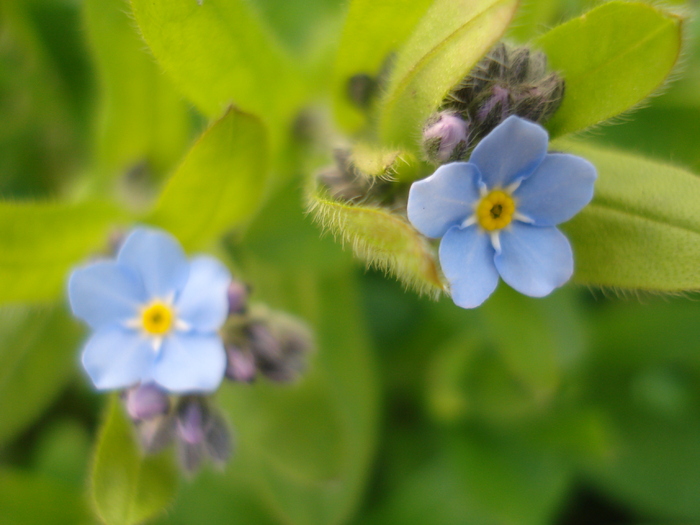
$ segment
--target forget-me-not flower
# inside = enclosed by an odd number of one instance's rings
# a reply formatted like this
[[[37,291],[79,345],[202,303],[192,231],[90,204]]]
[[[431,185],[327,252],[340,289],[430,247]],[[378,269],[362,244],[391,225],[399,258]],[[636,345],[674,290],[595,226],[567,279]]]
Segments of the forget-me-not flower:
[[[96,262],[75,270],[69,278],[69,298],[73,313],[86,322],[94,331],[82,353],[83,366],[98,389],[122,389],[141,383],[153,383],[173,393],[214,391],[222,381],[226,367],[226,355],[222,341],[217,332],[227,317],[229,309],[227,291],[231,278],[227,269],[216,259],[206,256],[194,257],[190,262],[175,238],[163,231],[147,228],[137,228],[127,236],[115,260]]]
[[[439,250],[440,264],[449,283],[453,300],[459,307],[472,308],[480,305],[495,289],[500,277],[514,289],[528,296],[543,297],[568,281],[573,272],[573,258],[569,240],[554,226],[570,219],[592,199],[596,171],[593,165],[584,159],[570,154],[547,153],[548,134],[540,125],[512,115],[500,124],[476,146],[468,162],[457,162],[444,165],[429,177],[411,185],[408,202],[408,218],[415,228],[427,237],[442,238]]]

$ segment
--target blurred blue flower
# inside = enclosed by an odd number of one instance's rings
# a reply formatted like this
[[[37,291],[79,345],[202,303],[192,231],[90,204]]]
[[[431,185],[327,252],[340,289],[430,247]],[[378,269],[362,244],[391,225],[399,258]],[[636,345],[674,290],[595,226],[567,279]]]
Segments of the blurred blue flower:
[[[594,166],[583,158],[567,154],[547,154],[548,134],[540,125],[512,115],[500,124],[476,146],[469,161],[443,165],[429,177],[411,185],[408,202],[408,218],[417,230],[431,238],[442,238],[439,251],[440,262],[451,289],[452,298],[457,305],[466,308],[478,307],[495,289],[500,277],[515,290],[532,297],[543,297],[568,281],[573,272],[573,258],[570,244],[564,235],[554,226],[571,218],[592,199],[596,171]]]
[[[130,233],[119,251],[116,261],[100,261],[75,270],[69,278],[69,298],[73,313],[95,330],[81,354],[83,366],[98,389],[122,389],[141,383],[154,383],[172,393],[213,391],[220,385],[226,369],[225,349],[217,331],[225,321],[229,309],[227,291],[231,278],[227,269],[215,258],[198,256],[189,261],[176,239],[163,231],[138,227]]]

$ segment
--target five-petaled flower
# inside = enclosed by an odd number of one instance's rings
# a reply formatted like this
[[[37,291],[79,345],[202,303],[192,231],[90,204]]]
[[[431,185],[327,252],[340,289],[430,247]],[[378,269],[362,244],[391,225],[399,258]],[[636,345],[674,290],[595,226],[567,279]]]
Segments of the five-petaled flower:
[[[224,346],[217,332],[228,315],[227,291],[231,278],[227,269],[213,257],[199,256],[189,261],[178,242],[169,234],[155,229],[137,228],[126,238],[115,260],[96,262],[75,270],[69,278],[69,295],[72,311],[94,330],[82,353],[83,366],[98,389],[122,389],[141,383],[154,383],[173,393],[214,391],[219,385],[225,373],[226,361]]]
[[[545,296],[569,280],[573,272],[573,258],[569,240],[554,226],[570,219],[592,199],[596,171],[593,165],[584,159],[569,154],[547,153],[548,134],[540,125],[512,115],[500,124],[476,146],[468,162],[457,162],[444,165],[429,177],[413,184],[410,190],[408,204],[408,218],[415,228],[427,237],[442,238],[439,250],[440,264],[449,283],[453,300],[459,307],[472,308],[480,305],[495,289],[500,277],[515,290],[533,297]]]

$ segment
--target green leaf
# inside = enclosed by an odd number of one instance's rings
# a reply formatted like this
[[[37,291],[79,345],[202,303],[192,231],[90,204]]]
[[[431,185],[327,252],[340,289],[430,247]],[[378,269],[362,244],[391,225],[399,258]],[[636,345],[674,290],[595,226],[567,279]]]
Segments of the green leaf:
[[[439,451],[434,458],[421,468],[402,479],[392,493],[365,522],[371,525],[408,525],[418,523],[429,523],[433,525],[450,525],[461,523],[472,525],[501,525],[505,524],[534,525],[552,522],[569,485],[570,473],[558,458],[548,451],[525,446],[516,442],[506,442],[493,436],[481,435],[475,432],[454,432],[442,441]]]
[[[420,293],[426,293],[436,296],[442,291],[443,287],[432,250],[426,239],[419,234],[407,221],[378,207],[348,204],[332,200],[319,194],[315,194],[310,197],[310,211],[321,226],[351,245],[356,256],[363,260],[370,266],[376,267],[395,276],[407,286],[413,288]]]
[[[90,514],[81,490],[70,488],[63,483],[31,473],[5,467],[0,470],[0,514],[4,525],[25,525],[41,523],[55,525],[83,525],[91,523]]]
[[[289,122],[304,95],[302,77],[288,54],[272,37],[262,24],[248,2],[241,0],[132,0],[134,15],[144,37],[159,63],[197,107],[210,117],[217,116],[226,107],[232,103],[243,110],[262,116],[275,133],[285,131],[281,127]]]
[[[126,214],[107,202],[90,201],[77,204],[27,203],[0,202],[0,302],[43,301],[54,299],[64,290],[69,268],[107,244],[109,230],[126,219]]]
[[[579,323],[573,297],[563,289],[545,298],[533,299],[525,296],[502,284],[494,294],[483,306],[484,323],[490,339],[494,343],[499,354],[508,368],[524,387],[530,390],[535,401],[541,403],[551,398],[559,386],[564,368],[569,367],[583,351],[584,330]]]
[[[572,242],[575,262],[575,280],[588,285],[657,291],[679,291],[700,289],[700,272],[698,268],[700,253],[700,177],[681,169],[612,150],[600,149],[587,145],[561,141],[554,145],[588,159],[597,167],[599,176],[596,182],[594,200],[581,213],[562,227]]]
[[[416,149],[415,137],[431,113],[438,107],[449,90],[465,77],[476,63],[501,36],[512,18],[517,6],[517,0],[436,0],[399,53],[389,79],[389,83],[380,103],[379,130],[381,139],[389,145]]]
[[[561,74],[567,83],[562,105],[546,126],[553,137],[584,129],[615,116],[641,102],[661,86],[677,62],[682,44],[681,18],[644,3],[613,1],[605,4],[548,32],[533,42],[547,53],[550,67]]]
[[[84,3],[83,11],[92,52],[99,72],[101,88],[100,115],[97,142],[97,159],[96,176],[103,177],[121,175],[134,166],[144,162],[157,173],[164,173],[180,158],[190,137],[189,118],[187,108],[172,84],[158,69],[151,55],[147,52],[130,16],[128,0],[89,0]]]
[[[144,457],[135,440],[131,422],[127,419],[116,395],[112,395],[106,410],[106,416],[98,438],[92,472],[91,491],[96,510],[102,520],[108,525],[128,525],[140,523],[162,512],[174,497],[177,487],[178,474],[168,450],[160,455]]]
[[[170,231],[187,247],[199,246],[250,220],[261,204],[268,173],[268,159],[267,138],[265,128],[257,118],[231,108],[223,117],[209,128],[192,148],[181,165],[167,183],[152,214],[148,220]]]
[[[0,312],[0,401],[0,446],[25,429],[38,418],[62,390],[75,373],[80,332],[62,308],[53,307],[48,309],[36,310],[13,308],[3,308]]]
[[[387,0],[380,2],[372,0],[353,0],[350,4],[336,58],[333,84],[334,88],[334,106],[336,119],[347,131],[354,132],[364,125],[366,117],[351,101],[348,95],[348,82],[354,75],[363,74],[376,78],[391,53],[398,51],[401,46],[434,0],[416,0],[409,2],[401,0]]]
[[[356,283],[346,269],[322,276],[316,271],[289,271],[280,263],[267,269],[255,262],[256,268],[246,266],[246,275],[262,295],[261,300],[274,301],[301,316],[315,328],[317,348],[302,379],[294,384],[280,385],[262,379],[253,385],[230,384],[223,387],[216,398],[229,415],[237,435],[237,450],[225,473],[204,472],[192,483],[183,488],[169,524],[194,524],[204,514],[211,525],[234,523],[265,525],[330,525],[348,522],[360,503],[365,492],[375,445],[378,419],[378,393],[374,367],[363,323]],[[304,258],[306,252],[295,255]]]

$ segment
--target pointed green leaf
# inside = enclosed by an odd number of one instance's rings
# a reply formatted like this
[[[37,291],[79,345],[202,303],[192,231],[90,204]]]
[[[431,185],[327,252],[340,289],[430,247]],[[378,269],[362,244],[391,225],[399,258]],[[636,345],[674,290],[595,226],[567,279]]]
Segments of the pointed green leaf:
[[[380,103],[379,128],[381,139],[388,145],[415,148],[415,137],[428,117],[439,105],[449,90],[465,77],[476,63],[502,35],[514,14],[518,0],[436,0],[398,54],[386,91]]]
[[[69,268],[106,245],[109,230],[126,219],[126,214],[108,203],[92,201],[76,204],[65,204],[0,202],[0,302],[43,301],[55,298],[63,292]]]
[[[676,291],[700,289],[700,177],[684,170],[628,154],[575,143],[560,141],[556,146],[584,157],[595,165],[599,174],[592,203],[563,227],[573,245],[576,281],[589,285],[658,291]]]
[[[550,67],[561,74],[567,83],[562,105],[547,125],[553,137],[584,129],[615,116],[641,102],[661,86],[677,62],[682,44],[681,18],[647,4],[631,2],[614,1],[605,4],[548,32],[535,40],[534,44],[546,52]]]
[[[334,75],[334,90],[335,114],[338,121],[348,132],[357,131],[365,122],[365,116],[351,101],[348,95],[348,82],[354,75],[363,74],[376,78],[391,53],[398,51],[401,46],[434,0],[414,0],[410,2],[403,0],[353,0],[350,4],[337,54]]]
[[[97,442],[92,475],[91,491],[96,510],[101,519],[108,525],[133,525],[141,523],[163,511],[173,498],[177,487],[178,474],[168,450],[160,455],[144,457],[136,442],[131,422],[127,419],[116,395],[112,395],[106,409],[106,416]]]
[[[443,288],[433,253],[426,239],[419,234],[406,220],[377,207],[348,204],[332,200],[316,193],[311,196],[310,205],[311,212],[322,227],[352,246],[354,253],[369,265],[383,270],[395,276],[407,286],[413,288],[420,293],[438,295]]]
[[[266,129],[257,118],[232,108],[206,131],[190,151],[179,168],[167,183],[152,215],[148,220],[172,232],[185,246],[192,247],[202,245],[227,231],[248,221],[260,207],[268,173],[267,163],[268,157]]]
[[[92,51],[100,77],[100,116],[97,143],[97,162],[96,175],[102,177],[121,175],[137,164],[147,162],[149,168],[157,173],[162,173],[170,168],[180,158],[189,139],[189,118],[187,107],[167,77],[159,71],[151,56],[145,48],[131,17],[128,0],[89,0],[84,3],[84,16]]]
[[[80,332],[76,324],[72,323],[66,311],[56,306],[49,309],[33,310],[14,308],[3,308],[0,312],[0,419],[0,446],[24,430],[38,418],[51,403],[75,374]]]
[[[132,0],[134,15],[144,37],[159,63],[201,111],[210,116],[216,116],[227,106],[232,103],[244,110],[260,115],[267,121],[272,121],[279,125],[287,123],[298,106],[303,93],[302,78],[290,57],[262,24],[248,1],[239,0]]]

